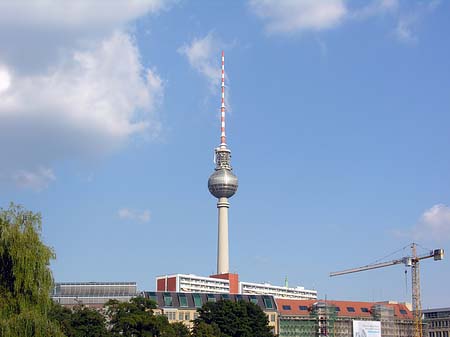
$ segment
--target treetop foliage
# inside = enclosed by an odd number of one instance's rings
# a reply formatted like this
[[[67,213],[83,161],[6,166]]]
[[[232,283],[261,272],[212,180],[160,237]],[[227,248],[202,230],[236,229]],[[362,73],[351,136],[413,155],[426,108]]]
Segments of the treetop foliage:
[[[273,337],[266,314],[256,305],[252,303],[243,301],[234,302],[226,300],[216,302],[208,302],[199,309],[199,316],[194,323],[193,335],[197,337],[210,337],[214,336],[227,337]]]
[[[47,319],[47,314],[51,304],[51,300],[49,296],[53,283],[52,275],[48,265],[55,256],[52,249],[43,244],[40,239],[41,229],[41,215],[26,210],[21,206],[11,204],[8,209],[0,209],[0,336],[19,336],[23,337],[32,336],[58,336],[62,335],[54,324]]]

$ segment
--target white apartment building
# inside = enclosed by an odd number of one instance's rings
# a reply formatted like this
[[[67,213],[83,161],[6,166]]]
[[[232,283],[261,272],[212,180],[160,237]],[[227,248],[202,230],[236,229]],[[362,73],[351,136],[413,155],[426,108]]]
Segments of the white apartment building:
[[[230,293],[230,284],[229,280],[209,277],[204,277],[191,274],[174,274],[172,275],[158,276],[156,279],[156,290],[159,291],[187,292],[192,293],[222,293],[226,294]]]
[[[302,287],[298,286],[294,288],[290,287],[277,286],[266,283],[261,283],[239,282],[239,293],[243,294],[266,295],[271,295],[275,297],[275,298],[294,299],[308,300],[309,299],[317,299],[317,290],[309,290]]]
[[[317,299],[317,290],[309,290],[299,286],[297,287],[276,286],[266,283],[238,282],[238,274],[223,274],[225,278],[218,278],[222,275],[216,275],[212,277],[204,277],[191,274],[174,274],[172,275],[160,276],[156,278],[156,291],[177,292],[202,293],[221,293],[225,294],[232,293],[251,295],[271,295],[276,298],[308,300]]]

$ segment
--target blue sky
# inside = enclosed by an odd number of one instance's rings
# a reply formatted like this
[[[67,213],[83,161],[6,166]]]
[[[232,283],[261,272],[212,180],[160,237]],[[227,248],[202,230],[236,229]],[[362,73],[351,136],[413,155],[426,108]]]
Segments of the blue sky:
[[[107,6],[103,1],[12,2],[0,3],[0,147],[3,154],[0,172],[0,205],[6,207],[11,200],[43,215],[43,240],[55,249],[57,259],[51,264],[56,281],[137,281],[140,290],[154,289],[155,276],[173,273],[213,274],[216,267],[217,203],[207,190],[207,179],[213,171],[213,149],[219,144],[220,82],[220,50],[225,50],[227,82],[227,133],[234,171],[241,182],[237,193],[230,201],[230,268],[246,281],[282,284],[286,275],[290,284],[317,289],[320,297],[354,300],[410,300],[410,272],[399,266],[329,279],[328,272],[409,255],[408,242],[417,241],[424,249],[447,248],[450,241],[450,131],[450,48],[445,36],[450,29],[450,4],[445,1],[374,0],[370,1],[319,0],[193,1],[118,1]],[[450,269],[448,261],[421,263],[423,308],[448,306]]]

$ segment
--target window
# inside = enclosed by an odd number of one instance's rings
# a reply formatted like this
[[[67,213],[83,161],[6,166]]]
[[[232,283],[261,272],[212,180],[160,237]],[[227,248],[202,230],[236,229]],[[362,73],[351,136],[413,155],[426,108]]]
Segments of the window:
[[[189,321],[191,316],[190,313],[191,312],[185,312],[184,319],[184,320]]]
[[[194,319],[197,319],[199,317],[199,313],[197,312],[195,312],[194,315]]]
[[[227,294],[223,294],[221,295],[222,299],[223,300],[229,300],[229,295]]]
[[[340,312],[340,307],[335,307],[335,311],[338,312]]]
[[[270,319],[271,322],[275,322],[276,315],[275,314],[271,314]]]
[[[200,294],[193,294],[194,303],[195,307],[202,307],[203,303],[202,304],[202,299]]]
[[[179,320],[182,321],[183,319],[183,315],[184,317],[183,312],[179,312]]]
[[[283,305],[282,308],[284,310],[291,310],[291,306],[289,305]]]
[[[273,309],[273,303],[271,297],[267,296],[263,296],[263,300],[265,308],[268,309]]]
[[[187,298],[185,294],[179,294],[179,299],[180,307],[188,307],[188,305]]]
[[[254,304],[257,304],[258,302],[257,297],[254,295],[250,295],[250,302]]]
[[[308,310],[308,307],[306,306],[299,306],[299,310],[306,311]]]
[[[353,307],[347,307],[347,311],[350,312],[355,312],[355,308]]]
[[[172,305],[172,297],[170,293],[164,293],[163,297],[164,299],[164,305],[168,307],[171,307]]]
[[[362,312],[367,313],[369,312],[368,308],[364,307],[362,307],[361,310]]]
[[[404,315],[408,314],[407,313],[407,311],[403,309],[400,309],[400,313]]]
[[[216,302],[216,298],[215,298],[214,294],[207,294],[207,301],[210,302]]]
[[[155,302],[156,304],[157,302],[157,297],[155,292],[149,292],[148,295],[149,299]]]
[[[238,301],[242,301],[243,300],[243,296],[241,295],[236,295],[236,300]]]

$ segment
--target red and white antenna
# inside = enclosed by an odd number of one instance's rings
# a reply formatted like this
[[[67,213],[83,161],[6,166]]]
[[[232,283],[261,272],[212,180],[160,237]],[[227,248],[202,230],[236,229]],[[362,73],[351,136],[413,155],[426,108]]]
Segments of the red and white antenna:
[[[225,122],[225,86],[224,82],[225,78],[224,65],[224,51],[222,51],[222,55],[221,82],[221,142],[220,147],[226,147]]]

